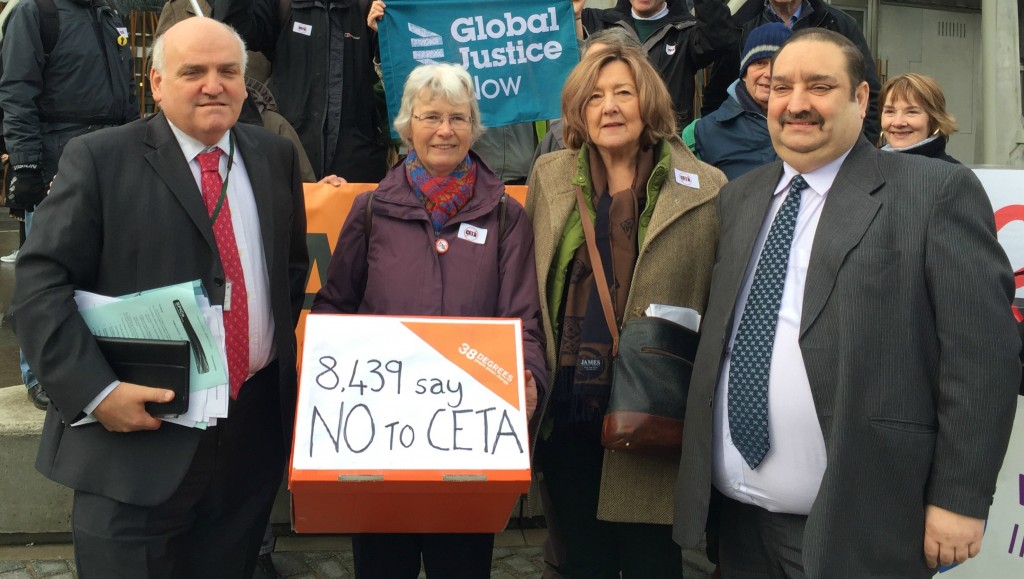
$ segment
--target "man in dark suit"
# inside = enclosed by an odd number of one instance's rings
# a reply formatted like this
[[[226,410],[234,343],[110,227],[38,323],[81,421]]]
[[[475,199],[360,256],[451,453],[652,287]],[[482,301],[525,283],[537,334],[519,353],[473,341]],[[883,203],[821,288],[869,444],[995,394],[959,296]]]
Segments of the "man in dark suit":
[[[152,91],[163,112],[150,118],[76,139],[67,146],[50,196],[40,206],[40,230],[30,238],[19,261],[12,310],[18,338],[53,402],[47,413],[37,467],[45,476],[75,489],[72,526],[80,577],[251,577],[260,542],[285,465],[295,405],[295,348],[293,331],[303,296],[307,262],[304,209],[297,159],[291,143],[260,128],[235,124],[246,95],[244,45],[234,31],[211,19],[193,18],[174,26],[153,47]],[[205,431],[161,422],[145,412],[144,402],[169,400],[173,392],[118,381],[77,311],[72,293],[78,289],[115,296],[196,279],[202,280],[214,304],[223,304],[231,398],[228,417]],[[70,426],[88,412],[100,423]]]
[[[688,400],[685,434],[675,500],[675,540],[685,547],[696,543],[704,531],[709,500],[720,500],[721,563],[724,577],[901,577],[931,577],[938,563],[961,562],[977,554],[1014,414],[1020,343],[1009,308],[1014,288],[1009,264],[996,238],[991,206],[979,181],[963,166],[875,150],[860,134],[868,98],[862,53],[849,40],[831,31],[812,29],[795,33],[774,58],[768,112],[769,131],[781,161],[753,171],[723,187],[720,198],[721,239]]]

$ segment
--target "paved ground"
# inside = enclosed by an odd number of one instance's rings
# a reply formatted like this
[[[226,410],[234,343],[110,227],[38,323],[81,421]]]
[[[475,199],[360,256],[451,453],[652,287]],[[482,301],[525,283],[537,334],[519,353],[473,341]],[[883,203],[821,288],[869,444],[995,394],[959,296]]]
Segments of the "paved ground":
[[[280,538],[277,550],[272,556],[280,576],[291,579],[346,579],[354,577],[350,544],[345,537]],[[0,547],[0,579],[71,579],[76,577],[70,544],[26,547]],[[532,578],[541,576],[541,547],[519,544],[515,546],[495,547],[492,578]],[[6,556],[19,558],[14,560],[4,560]]]
[[[350,540],[343,536],[285,536],[279,538],[273,558],[279,574],[289,579],[349,579],[354,577]],[[66,544],[55,545],[0,546],[0,579],[75,579],[76,575],[71,546]],[[543,567],[541,546],[546,533],[542,528],[522,531],[506,531],[496,536],[491,575],[491,579],[528,579],[540,578]],[[697,553],[687,552],[685,558],[685,579],[709,579],[710,564]]]

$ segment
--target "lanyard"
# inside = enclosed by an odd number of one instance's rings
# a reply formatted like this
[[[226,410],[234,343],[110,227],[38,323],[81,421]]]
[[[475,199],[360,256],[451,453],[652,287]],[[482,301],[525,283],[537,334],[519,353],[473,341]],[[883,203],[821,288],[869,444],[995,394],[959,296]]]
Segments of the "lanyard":
[[[234,143],[233,134],[229,132],[229,153],[227,170],[223,181],[220,194],[213,212],[210,217],[211,221],[211,224],[215,224],[221,210],[225,197],[228,185],[231,169],[233,165]]]

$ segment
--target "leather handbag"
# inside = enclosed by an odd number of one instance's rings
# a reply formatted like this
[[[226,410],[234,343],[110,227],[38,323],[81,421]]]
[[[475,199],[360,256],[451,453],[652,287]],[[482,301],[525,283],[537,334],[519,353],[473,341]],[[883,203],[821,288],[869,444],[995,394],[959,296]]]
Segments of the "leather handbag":
[[[602,424],[601,442],[606,449],[644,454],[676,454],[681,450],[686,403],[693,363],[699,340],[699,334],[677,323],[657,317],[643,317],[627,321],[620,332],[615,319],[603,266],[597,249],[593,224],[584,201],[582,190],[576,187],[577,202],[603,312],[612,337],[613,366],[609,405]]]

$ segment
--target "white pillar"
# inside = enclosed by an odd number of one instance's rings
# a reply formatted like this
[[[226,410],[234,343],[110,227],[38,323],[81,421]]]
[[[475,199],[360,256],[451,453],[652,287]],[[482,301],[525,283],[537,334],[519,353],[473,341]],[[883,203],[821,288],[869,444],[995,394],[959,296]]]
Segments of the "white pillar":
[[[979,164],[996,165],[1024,166],[1024,126],[1021,115],[1021,100],[1019,38],[1017,0],[982,0],[982,114],[982,149]]]

